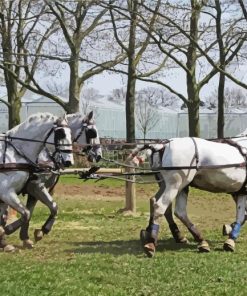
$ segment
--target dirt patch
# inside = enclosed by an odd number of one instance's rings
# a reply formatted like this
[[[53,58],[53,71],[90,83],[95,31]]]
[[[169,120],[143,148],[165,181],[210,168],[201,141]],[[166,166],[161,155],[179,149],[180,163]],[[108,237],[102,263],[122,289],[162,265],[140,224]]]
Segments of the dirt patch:
[[[57,185],[55,189],[55,195],[62,195],[83,196],[94,196],[98,195],[108,197],[116,197],[118,196],[123,197],[125,193],[124,188],[115,188],[96,186],[88,185],[84,183],[81,185],[57,184]]]
[[[210,228],[227,222],[233,222],[235,219],[235,205],[231,197],[225,194],[223,195],[216,194],[209,197],[202,191],[199,191],[188,198],[188,214],[191,219],[191,221],[196,223],[198,227],[210,226]],[[82,185],[62,184],[57,184],[55,191],[55,196],[62,197],[72,196],[76,199],[83,199],[94,198],[94,200],[103,200],[107,201],[120,200],[125,200],[125,186],[119,187],[111,187],[98,184],[94,186],[83,183]],[[150,190],[143,188],[138,188],[136,195],[138,204],[138,200],[147,200],[147,212],[149,212],[149,199],[155,192],[151,194]]]
[[[65,195],[74,196],[81,196],[81,198],[91,196],[89,197],[93,196],[97,199],[98,196],[102,197],[99,199],[121,199],[125,198],[125,188],[124,183],[122,187],[112,187],[104,185],[99,185],[95,186],[89,185],[85,183],[82,183],[82,185],[64,184],[62,184],[58,183],[55,188],[54,192],[56,196],[67,196]],[[154,195],[155,194],[155,190],[151,193],[150,194],[150,190],[146,190],[142,188],[137,188],[136,191],[137,198],[148,198]]]

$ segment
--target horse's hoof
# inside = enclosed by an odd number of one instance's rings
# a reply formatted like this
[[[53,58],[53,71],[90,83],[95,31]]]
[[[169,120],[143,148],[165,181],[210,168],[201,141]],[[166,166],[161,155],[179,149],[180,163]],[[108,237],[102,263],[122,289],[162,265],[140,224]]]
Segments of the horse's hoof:
[[[222,232],[223,236],[227,236],[231,233],[232,229],[232,227],[230,225],[226,224],[224,224],[222,230]]]
[[[4,235],[5,233],[4,229],[1,225],[0,227],[0,237]]]
[[[23,241],[23,248],[28,249],[32,249],[34,246],[34,244],[32,240],[28,239],[24,240]]]
[[[150,233],[147,231],[142,229],[140,232],[140,239],[142,246],[143,246],[148,243],[148,242],[150,238]]]
[[[13,245],[7,244],[3,249],[3,251],[7,253],[7,252],[10,253],[16,251],[16,249]]]
[[[204,240],[202,241],[198,244],[198,250],[200,253],[204,253],[202,252],[206,253],[210,252],[210,248],[208,242]]]
[[[224,250],[230,252],[234,252],[235,250],[235,241],[232,239],[227,239],[224,244],[223,247]]]
[[[177,242],[175,243],[183,244],[187,244],[189,242],[187,238],[185,237],[181,237],[181,238],[174,240]]]
[[[154,256],[155,252],[155,244],[153,243],[148,243],[144,245],[144,250],[147,256],[151,258]]]
[[[34,237],[35,241],[36,242],[40,241],[43,237],[44,235],[42,230],[40,229],[35,229],[34,233]]]

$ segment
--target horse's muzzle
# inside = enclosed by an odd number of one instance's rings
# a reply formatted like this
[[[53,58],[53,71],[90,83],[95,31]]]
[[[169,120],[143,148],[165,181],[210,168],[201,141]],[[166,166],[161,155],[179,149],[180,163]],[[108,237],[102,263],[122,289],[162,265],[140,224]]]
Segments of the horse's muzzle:
[[[101,155],[97,155],[95,159],[97,163],[98,162],[101,160],[102,156]]]
[[[72,164],[72,162],[70,161],[65,161],[64,164],[65,167],[70,167]]]

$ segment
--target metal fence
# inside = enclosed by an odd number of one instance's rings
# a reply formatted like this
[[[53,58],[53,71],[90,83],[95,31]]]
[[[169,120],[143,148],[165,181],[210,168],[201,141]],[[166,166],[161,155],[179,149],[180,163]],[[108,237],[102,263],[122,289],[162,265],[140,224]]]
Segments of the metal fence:
[[[188,136],[189,132],[188,123],[188,113],[166,113],[158,111],[155,116],[158,118],[157,124],[147,133],[146,138],[153,139],[164,139],[168,138]],[[96,121],[100,136],[103,138],[122,139],[126,139],[126,121],[124,109],[113,109],[107,108],[107,102],[105,107],[99,107],[95,108]],[[234,136],[244,131],[247,127],[247,113],[236,114],[234,113],[227,113],[225,116],[225,136]],[[30,102],[30,103],[23,104],[21,111],[21,120],[25,120],[31,114],[39,112],[50,112],[59,116],[63,114],[64,110],[58,105],[54,103],[34,103]],[[217,113],[200,113],[200,136],[203,138],[215,138],[217,135]],[[0,132],[5,132],[8,128],[8,115],[6,106],[0,103]],[[141,139],[144,137],[143,133],[136,123],[136,138]]]

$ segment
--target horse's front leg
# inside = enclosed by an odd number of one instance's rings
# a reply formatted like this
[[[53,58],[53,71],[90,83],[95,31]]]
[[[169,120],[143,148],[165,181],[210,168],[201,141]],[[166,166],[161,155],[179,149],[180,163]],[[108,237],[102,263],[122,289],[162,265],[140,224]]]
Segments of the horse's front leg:
[[[170,204],[167,209],[164,215],[168,223],[169,227],[170,230],[174,239],[177,243],[186,243],[187,241],[186,237],[184,237],[174,220],[172,209],[172,204]],[[150,215],[149,224],[147,228],[145,229],[147,230],[141,230],[140,236],[142,244],[144,246],[149,239],[150,235],[150,226],[152,223],[153,219],[152,214],[153,216],[153,204],[154,200],[152,197],[150,200]],[[155,195],[155,200],[157,201],[165,191],[165,183],[161,174],[157,173],[156,175],[155,173],[155,177],[158,182],[159,186],[159,190],[158,191]]]
[[[245,213],[246,199],[246,195],[239,195],[238,197],[237,195],[236,208],[236,222],[234,223],[233,224],[232,230],[229,235],[229,237],[225,242],[223,247],[225,251],[229,251],[233,252],[235,249],[235,242],[238,237],[239,236],[241,227],[244,222],[245,218]]]
[[[35,193],[35,197],[48,207],[50,211],[50,214],[48,218],[44,224],[41,229],[36,229],[34,233],[34,237],[36,242],[42,239],[44,235],[44,234],[48,234],[51,230],[54,223],[57,215],[58,209],[56,202],[54,201],[52,197],[49,193],[47,189],[44,185],[43,183],[38,183],[36,187],[34,188],[33,188]]]
[[[29,226],[30,220],[32,216],[34,209],[37,203],[37,199],[33,196],[29,194],[28,195],[26,206],[26,208],[30,211],[30,215],[29,220],[22,224],[19,235],[21,240],[23,241],[23,247],[25,248],[32,249],[34,244],[32,240],[30,240],[28,230],[29,232]]]
[[[193,236],[196,242],[198,242],[198,248],[199,252],[209,252],[210,248],[207,241],[205,240],[200,232],[196,227],[190,220],[187,213],[187,205],[188,191],[188,187],[179,193],[179,194],[176,199],[175,212],[176,218],[177,216],[180,220],[187,228]]]
[[[169,227],[170,230],[174,239],[177,243],[187,243],[187,240],[179,229],[177,225],[174,220],[172,208],[172,204],[170,204],[167,209],[164,215],[166,220],[167,220]],[[164,191],[165,189],[165,181],[161,179],[163,178],[161,173],[158,173],[154,175],[159,185],[159,190],[156,197],[156,200],[158,200],[161,195]]]

